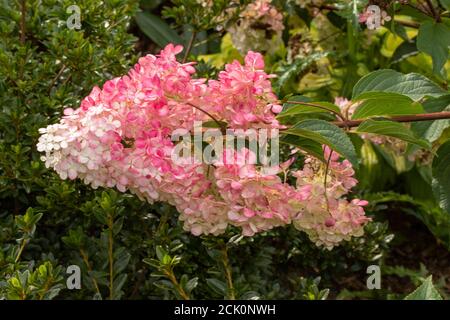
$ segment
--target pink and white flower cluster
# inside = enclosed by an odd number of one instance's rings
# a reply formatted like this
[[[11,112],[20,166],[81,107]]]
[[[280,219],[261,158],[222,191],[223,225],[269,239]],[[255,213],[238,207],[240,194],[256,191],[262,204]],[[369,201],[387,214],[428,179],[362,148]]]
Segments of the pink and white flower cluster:
[[[216,80],[197,79],[192,76],[195,71],[192,63],[179,64],[175,56],[182,51],[182,47],[169,45],[159,54],[143,57],[127,75],[107,81],[102,89],[95,87],[77,109],[66,108],[60,122],[41,129],[37,149],[45,154],[40,158],[64,179],[80,179],[93,187],[115,187],[122,192],[130,191],[147,202],[164,201],[176,206],[185,229],[196,235],[207,234],[220,235],[229,226],[241,227],[243,235],[250,236],[256,233],[292,223],[300,230],[305,231],[315,243],[330,249],[342,240],[347,240],[352,236],[360,236],[367,221],[363,208],[366,202],[358,200],[348,201],[342,197],[356,184],[351,164],[347,161],[340,162],[336,153],[331,154],[327,183],[324,187],[324,164],[308,156],[304,169],[292,173],[297,179],[297,185],[293,186],[281,180],[277,173],[288,170],[286,163],[267,174],[255,162],[255,154],[245,148],[239,150],[225,149],[223,156],[209,165],[197,162],[188,157],[173,161],[172,155],[177,145],[171,138],[172,132],[180,128],[192,132],[196,121],[211,121],[211,116],[236,129],[281,127],[275,117],[281,108],[270,84],[270,76],[264,72],[264,63],[261,55],[253,52],[247,53],[244,66],[237,62],[227,65]],[[332,151],[325,148],[325,157]]]
[[[239,20],[227,29],[231,36],[234,45],[240,53],[245,53],[250,50],[264,51],[268,51],[275,45],[271,38],[275,38],[275,42],[279,39],[284,28],[283,21],[283,15],[271,4],[271,0],[255,0],[246,6],[243,11],[239,14]]]
[[[302,170],[292,173],[297,179],[297,188],[301,188],[309,190],[309,195],[304,205],[293,222],[296,228],[306,232],[312,241],[319,245],[331,248],[339,243],[343,240],[348,240],[353,236],[357,237],[363,235],[363,230],[362,226],[370,220],[365,215],[363,207],[368,204],[366,200],[354,199],[350,202],[343,197],[357,184],[357,180],[353,177],[355,173],[349,160],[339,161],[339,155],[335,152],[331,151],[328,147],[324,147],[324,156],[328,163],[328,171],[322,162],[310,156],[306,157],[305,164]]]

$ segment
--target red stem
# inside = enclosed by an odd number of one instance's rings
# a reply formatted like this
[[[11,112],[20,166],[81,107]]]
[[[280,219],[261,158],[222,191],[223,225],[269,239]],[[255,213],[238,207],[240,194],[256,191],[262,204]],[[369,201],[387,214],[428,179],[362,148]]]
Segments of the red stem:
[[[445,119],[450,119],[450,111],[442,111],[444,112],[429,113],[412,115],[400,116],[382,117],[388,120],[398,122],[412,122],[425,121]],[[359,120],[355,120],[337,121],[333,122],[336,126],[343,127],[356,127],[367,119],[361,119]]]

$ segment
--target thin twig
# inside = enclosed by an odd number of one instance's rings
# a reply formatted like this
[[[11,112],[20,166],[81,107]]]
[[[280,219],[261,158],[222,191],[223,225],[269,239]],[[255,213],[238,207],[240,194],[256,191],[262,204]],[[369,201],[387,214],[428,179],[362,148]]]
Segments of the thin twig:
[[[109,297],[111,301],[114,297],[114,265],[113,244],[113,218],[110,214],[108,224],[108,249],[109,271]]]
[[[435,9],[431,1],[432,0],[426,0],[426,2],[430,10],[430,11],[435,19],[435,20],[439,22],[440,21],[440,17],[438,13]]]
[[[342,32],[340,29],[339,31],[332,33],[326,36],[325,37],[318,40],[317,43],[320,43],[325,41],[331,38],[340,34],[342,34]]]
[[[430,15],[431,14],[420,5],[415,6],[409,3],[407,3],[407,7],[408,6],[416,10],[417,10],[426,15]]]
[[[333,155],[333,150],[330,149],[330,154],[327,160],[325,169],[324,186],[324,194],[326,202],[327,212],[330,212],[329,208],[329,204],[327,190],[327,180],[329,168],[330,163],[332,155]]]
[[[228,292],[229,296],[228,298],[231,300],[235,300],[235,291],[232,279],[232,272],[230,267],[226,244],[222,250],[223,255],[223,259],[222,262],[225,270],[225,274],[227,281]]]
[[[20,42],[22,45],[25,44],[26,36],[26,0],[22,0],[20,1],[21,11],[20,30]]]
[[[49,93],[50,95],[51,91],[57,80],[62,74],[66,68],[66,66],[64,63],[63,65],[57,74],[53,79],[50,85],[49,89]]]
[[[93,273],[91,272],[93,271],[91,266],[89,262],[88,256],[85,251],[81,248],[80,250],[80,254],[89,272]],[[92,275],[91,278],[93,284],[96,291],[96,293],[100,294],[100,292],[97,281],[96,280]]]
[[[417,29],[420,27],[420,24],[416,22],[400,20],[394,19],[395,22],[406,27],[409,27]]]
[[[336,6],[327,4],[320,5],[316,5],[312,4],[311,7],[316,8],[320,10],[327,10],[334,11],[339,9]]]
[[[222,123],[220,121],[207,111],[189,102],[186,102],[186,104],[187,104],[198,110],[202,112],[212,119],[218,125],[224,135],[226,132],[226,126]]]
[[[172,270],[170,269],[171,270],[166,270],[165,273],[166,275],[172,283],[177,291],[184,300],[190,300],[190,298],[188,294],[186,293],[177,280]]]
[[[292,104],[296,104],[309,106],[314,107],[331,112],[341,119],[341,121],[343,121],[344,123],[345,119],[344,116],[339,112],[332,110],[317,104],[308,102],[292,101],[288,101],[284,103]]]
[[[190,52],[192,49],[193,43],[195,39],[197,34],[196,31],[192,31],[192,34],[187,47],[186,50],[184,57],[182,61],[182,63],[185,63],[188,57]]]
[[[40,293],[39,294],[39,300],[43,300],[44,297],[53,281],[54,280],[52,276],[50,276],[45,282],[44,286]]]
[[[212,40],[221,38],[223,36],[223,32],[219,32],[221,31],[217,32],[203,40],[197,41],[194,45],[193,43],[193,48],[195,48],[202,45],[207,43]]]
[[[28,241],[25,239],[23,239],[20,246],[18,253],[15,259],[15,263],[16,263],[20,260],[21,254],[22,254],[25,247]]]

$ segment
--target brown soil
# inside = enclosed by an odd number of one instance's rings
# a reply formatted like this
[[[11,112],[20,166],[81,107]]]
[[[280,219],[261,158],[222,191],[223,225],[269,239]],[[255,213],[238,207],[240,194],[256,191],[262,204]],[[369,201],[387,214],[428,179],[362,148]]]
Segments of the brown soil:
[[[401,212],[392,212],[387,217],[391,232],[396,235],[383,262],[385,266],[394,267],[403,267],[415,271],[416,276],[424,276],[433,275],[433,282],[445,299],[450,297],[450,252],[441,244],[436,239],[425,226],[422,222],[413,217]],[[385,293],[390,293],[399,294],[394,298],[400,298],[414,290],[417,286],[409,276],[387,275],[382,275],[382,289],[383,293],[374,292],[370,294],[365,285],[365,281],[360,281],[367,278],[367,274],[362,273],[360,274],[352,274],[347,277],[341,278],[336,281],[336,293],[344,289],[353,292],[362,292],[361,296],[356,295],[355,298],[385,298]],[[422,275],[420,271],[422,263],[428,272]]]

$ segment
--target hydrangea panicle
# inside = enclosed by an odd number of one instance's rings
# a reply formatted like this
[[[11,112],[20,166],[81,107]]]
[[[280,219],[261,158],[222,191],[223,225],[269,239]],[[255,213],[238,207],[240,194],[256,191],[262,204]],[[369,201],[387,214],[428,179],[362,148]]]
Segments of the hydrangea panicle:
[[[271,75],[265,74],[263,57],[258,53],[250,52],[246,55],[244,66],[237,61],[227,64],[216,80],[195,79],[193,63],[178,63],[176,56],[183,48],[169,44],[157,55],[146,55],[125,76],[106,81],[102,88],[94,87],[77,109],[66,108],[60,122],[39,130],[41,135],[37,147],[47,168],[53,168],[62,179],[80,179],[94,188],[102,187],[115,188],[122,192],[128,191],[149,202],[164,201],[176,207],[185,230],[195,235],[207,234],[220,235],[230,226],[241,228],[243,234],[247,236],[292,223],[300,230],[305,231],[316,244],[331,248],[349,237],[362,235],[363,226],[368,221],[363,212],[364,201],[357,200],[349,201],[343,198],[356,183],[351,165],[347,160],[339,161],[339,155],[324,147],[325,156],[331,156],[328,174],[318,159],[307,157],[304,168],[292,173],[297,179],[297,185],[291,185],[280,179],[279,172],[288,175],[294,157],[278,166],[266,170],[258,164],[256,154],[244,147],[238,150],[226,148],[222,157],[209,164],[196,161],[191,154],[176,161],[172,157],[178,144],[172,138],[172,132],[181,129],[191,133],[198,121],[210,121],[209,114],[233,129],[278,129],[282,127],[276,119],[276,114],[282,109],[270,83]],[[329,175],[326,188],[323,181],[325,174]],[[329,197],[324,197],[325,190]]]

